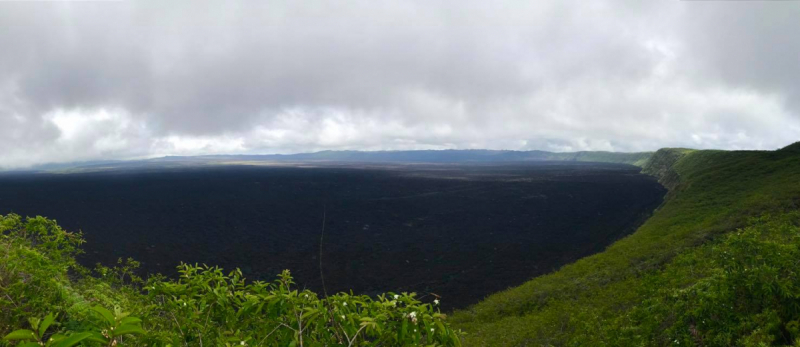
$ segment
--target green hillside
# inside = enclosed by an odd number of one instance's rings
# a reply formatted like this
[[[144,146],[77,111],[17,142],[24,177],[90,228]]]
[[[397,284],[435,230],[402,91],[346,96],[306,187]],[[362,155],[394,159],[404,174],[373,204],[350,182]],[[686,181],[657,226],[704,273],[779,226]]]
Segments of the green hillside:
[[[78,265],[74,257],[80,253],[81,235],[63,231],[54,221],[41,217],[0,216],[0,336],[6,336],[0,345],[101,346],[231,346],[235,345],[314,346],[334,345],[599,346],[699,345],[706,346],[800,345],[800,142],[777,151],[724,151],[665,149],[637,158],[596,153],[562,159],[636,163],[670,189],[663,204],[635,233],[609,246],[604,252],[585,258],[552,273],[487,297],[483,302],[448,316],[439,312],[436,301],[422,302],[409,293],[388,293],[377,298],[349,294],[321,295],[295,288],[287,271],[271,283],[245,282],[238,269],[227,274],[216,268],[182,265],[180,279],[170,280],[157,275],[145,280],[135,276],[136,261],[120,261],[117,267],[89,270]]]
[[[541,152],[541,160],[575,161],[590,162],[620,163],[633,165],[641,167],[645,165],[650,157],[653,155],[653,152],[636,152],[630,153],[595,151],[582,151],[580,152]],[[534,150],[532,153],[538,152]]]
[[[792,345],[800,335],[800,282],[800,211],[800,154],[796,144],[779,151],[722,151],[661,149],[644,165],[643,172],[655,175],[671,190],[662,206],[633,234],[608,247],[604,252],[585,258],[548,275],[535,278],[520,286],[489,296],[483,302],[451,316],[451,323],[467,332],[465,345],[475,346],[604,345],[612,346],[673,345]]]

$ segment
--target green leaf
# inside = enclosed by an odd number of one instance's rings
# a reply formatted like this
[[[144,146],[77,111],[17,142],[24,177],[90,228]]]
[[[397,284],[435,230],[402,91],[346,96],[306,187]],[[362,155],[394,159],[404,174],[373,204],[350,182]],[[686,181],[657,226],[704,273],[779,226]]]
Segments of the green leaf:
[[[34,332],[38,329],[40,321],[41,320],[37,317],[32,317],[28,318],[29,323]]]
[[[58,333],[51,336],[50,336],[48,341],[48,345],[51,345],[62,340],[68,336],[62,334],[58,334]]]
[[[108,344],[109,340],[99,332],[92,332],[90,336],[86,340],[102,343],[100,344]]]
[[[40,347],[40,345],[36,342],[26,342],[24,343],[20,344],[16,347]]]
[[[301,319],[302,320],[304,320],[310,317],[312,317],[319,313],[319,310],[315,309],[309,309],[306,313],[302,314]]]
[[[107,321],[110,326],[114,326],[115,325],[115,321],[113,313],[107,309],[104,308],[98,305],[92,308],[93,311],[98,313],[99,314]]]
[[[41,323],[39,329],[39,336],[42,337],[51,324],[55,321],[55,318],[52,313],[49,313],[44,319]]]
[[[455,347],[462,347],[461,342],[458,336],[454,334],[452,336],[452,340],[454,344]]]
[[[437,332],[441,333],[446,331],[445,327],[441,321],[436,321],[435,323],[437,331]]]
[[[75,345],[79,343],[83,340],[93,335],[91,334],[93,333],[85,332],[84,333],[80,333],[74,334],[66,338],[58,343],[55,347],[70,347]]]
[[[121,318],[120,324],[124,325],[129,324],[141,323],[143,321],[139,318],[137,317],[126,317],[122,319]]]
[[[398,338],[399,341],[404,341],[405,337],[407,333],[408,325],[408,321],[404,319],[403,320],[401,324],[401,328],[398,335],[399,335]]]
[[[17,330],[12,332],[4,337],[4,340],[10,341],[13,340],[36,340],[36,337],[33,331],[25,329],[20,329],[22,330]]]
[[[146,333],[140,326],[131,324],[127,324],[119,327],[113,330],[112,332],[114,336],[118,336],[126,334],[144,334]]]

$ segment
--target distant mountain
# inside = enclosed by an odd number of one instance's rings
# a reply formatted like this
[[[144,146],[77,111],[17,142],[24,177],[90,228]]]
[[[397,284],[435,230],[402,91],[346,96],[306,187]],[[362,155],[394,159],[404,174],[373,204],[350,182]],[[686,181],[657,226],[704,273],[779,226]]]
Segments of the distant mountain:
[[[186,167],[219,164],[277,163],[332,162],[363,163],[477,163],[543,161],[569,161],[619,163],[641,166],[650,158],[653,152],[644,152],[628,153],[595,151],[565,152],[490,150],[415,150],[411,151],[326,151],[283,155],[279,154],[263,155],[215,155],[193,156],[171,156],[140,160],[109,160],[66,163],[55,163],[38,165],[23,172],[74,172],[113,169],[140,169],[174,167]]]
[[[338,161],[361,162],[406,162],[439,163],[486,162],[532,161],[578,161],[623,163],[641,166],[654,152],[625,153],[617,152],[592,152],[588,151],[559,153],[543,151],[478,150],[417,150],[415,151],[323,151],[319,152],[284,155],[210,156],[244,160],[277,160],[300,161]]]

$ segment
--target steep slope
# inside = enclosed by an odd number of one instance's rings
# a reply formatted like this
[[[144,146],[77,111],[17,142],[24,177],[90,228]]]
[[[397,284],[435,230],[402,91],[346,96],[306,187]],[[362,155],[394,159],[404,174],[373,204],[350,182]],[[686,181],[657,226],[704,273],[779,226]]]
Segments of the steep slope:
[[[457,312],[452,317],[453,324],[469,333],[465,345],[483,346],[562,345],[662,345],[684,342],[714,345],[741,344],[743,337],[760,331],[765,338],[757,341],[790,342],[789,322],[798,318],[791,315],[753,321],[775,323],[771,329],[757,324],[736,330],[734,322],[707,331],[692,319],[690,324],[682,319],[684,312],[694,312],[684,307],[664,316],[650,315],[648,310],[667,307],[661,296],[671,297],[682,290],[704,283],[720,283],[711,275],[730,272],[719,262],[703,261],[719,256],[710,249],[723,249],[737,233],[729,233],[743,227],[760,228],[752,225],[752,218],[768,214],[775,218],[788,218],[800,201],[800,153],[792,150],[768,151],[694,151],[679,149],[665,149],[657,152],[644,167],[644,171],[657,176],[671,191],[664,203],[645,224],[633,234],[608,247],[605,251],[567,266],[554,273],[536,278],[520,286],[489,296],[482,302],[466,310]],[[734,301],[753,304],[740,310],[756,309],[780,311],[768,305],[763,307],[749,301],[754,293],[746,292]],[[775,229],[784,230],[782,238],[794,228],[797,221],[783,221],[790,226]],[[712,341],[709,336],[718,337],[720,331],[738,331]],[[784,275],[798,285],[800,278]],[[743,259],[749,259],[750,254],[737,254]],[[720,321],[719,315],[706,318]],[[657,319],[648,326],[647,319]],[[720,288],[716,293],[729,293]],[[712,314],[713,310],[697,315]]]
[[[781,149],[781,151],[787,151],[800,152],[800,141],[798,141]]]
[[[675,163],[685,155],[694,151],[690,149],[676,148],[665,148],[659,150],[642,165],[642,173],[656,177],[663,186],[671,190],[675,188],[680,182],[680,177],[673,167],[674,167]]]
[[[568,152],[558,153],[552,152],[532,151],[530,156],[543,160],[573,161],[592,162],[602,162],[628,164],[642,167],[654,153],[652,152],[646,152],[626,153],[616,152],[594,151]]]

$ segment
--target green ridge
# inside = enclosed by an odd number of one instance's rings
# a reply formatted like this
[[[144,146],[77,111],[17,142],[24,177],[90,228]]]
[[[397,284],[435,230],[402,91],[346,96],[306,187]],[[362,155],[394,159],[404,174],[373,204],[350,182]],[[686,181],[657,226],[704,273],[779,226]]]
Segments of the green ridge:
[[[655,153],[645,165],[643,171],[656,176],[670,191],[661,207],[633,234],[608,247],[605,251],[570,264],[551,274],[535,278],[522,285],[490,296],[480,303],[453,315],[453,325],[467,332],[466,345],[484,346],[593,345],[669,345],[673,344],[744,345],[748,343],[789,344],[797,337],[791,332],[800,315],[783,313],[753,319],[757,315],[778,312],[782,303],[771,297],[755,299],[758,285],[775,285],[755,279],[754,289],[742,288],[733,294],[724,287],[708,291],[704,294],[724,296],[736,305],[743,305],[740,316],[728,314],[720,325],[705,327],[693,321],[719,321],[724,316],[711,309],[698,313],[686,307],[705,307],[711,299],[686,298],[670,304],[683,307],[670,312],[663,298],[684,295],[683,291],[710,283],[721,284],[716,275],[731,270],[711,260],[719,254],[707,254],[712,249],[722,247],[735,235],[744,230],[782,240],[791,234],[794,249],[800,249],[797,210],[800,199],[800,153],[791,150],[769,151],[722,151],[675,149],[662,149]],[[794,286],[800,287],[800,278],[793,273],[796,262],[769,265],[790,272],[785,278]],[[765,263],[771,254],[748,253],[747,249],[728,249],[729,256],[744,259],[759,256]],[[785,232],[767,232],[760,224],[781,224]],[[752,218],[769,215],[769,222],[754,223]],[[800,298],[800,289],[791,293]],[[793,304],[800,304],[800,299],[794,299]]]
[[[553,152],[541,152],[543,160],[571,161],[592,162],[618,163],[634,165],[641,167],[645,165],[650,157],[655,153],[651,152],[643,152],[627,153],[615,152],[593,151],[583,151],[581,152],[565,152],[561,153]]]
[[[789,151],[800,152],[800,141],[799,141],[780,149],[783,151]]]

